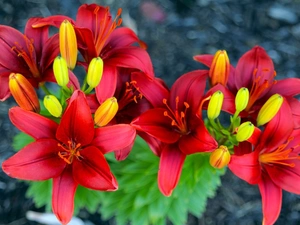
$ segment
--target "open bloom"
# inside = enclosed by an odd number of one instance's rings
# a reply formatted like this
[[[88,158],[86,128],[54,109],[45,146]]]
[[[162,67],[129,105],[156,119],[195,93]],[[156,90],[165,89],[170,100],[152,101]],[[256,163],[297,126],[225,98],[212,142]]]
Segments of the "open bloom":
[[[207,130],[202,119],[196,116],[197,111],[204,94],[207,73],[199,70],[185,74],[178,79],[171,88],[169,97],[162,100],[165,106],[148,110],[130,123],[138,130],[143,131],[154,137],[165,144],[160,153],[160,162],[158,176],[158,185],[161,192],[167,196],[171,195],[179,180],[182,169],[186,156],[190,154],[202,152],[210,152],[217,148],[217,143]]]
[[[300,160],[299,156],[300,150],[299,146],[300,142],[300,130],[293,130],[292,115],[290,107],[286,100],[284,100],[283,104],[276,115],[266,126],[256,145],[252,152],[252,146],[249,146],[248,153],[244,154],[232,155],[229,165],[229,169],[237,176],[251,184],[258,184],[262,199],[263,219],[263,225],[270,225],[274,224],[278,217],[281,209],[282,197],[282,189],[293,193],[300,194]],[[243,150],[236,149],[234,150],[241,152],[246,152],[244,148]],[[243,144],[243,148],[248,147]],[[236,148],[242,148],[241,146]]]
[[[135,131],[130,125],[119,125],[95,128],[92,116],[84,95],[82,91],[75,91],[72,96],[68,106],[62,117],[60,124],[32,112],[24,110],[18,107],[12,108],[9,113],[10,118],[13,124],[21,130],[34,138],[34,142],[26,146],[2,164],[3,171],[11,177],[28,180],[45,180],[53,178],[53,184],[52,207],[54,212],[57,217],[63,224],[67,224],[72,217],[74,205],[74,197],[76,189],[79,184],[85,187],[92,189],[106,191],[113,191],[118,188],[117,181],[111,172],[108,164],[103,154],[112,151],[121,149],[132,143],[135,136]]]
[[[114,21],[108,7],[104,7],[96,4],[84,4],[79,7],[76,18],[76,21],[66,16],[58,15],[48,17],[38,20],[32,27],[37,28],[51,26],[59,27],[64,20],[70,21],[74,26],[78,44],[78,48],[85,61],[80,63],[87,68],[93,58],[100,57],[103,61],[104,66],[103,71],[103,80],[106,76],[113,77],[107,80],[111,84],[100,82],[100,86],[112,86],[110,98],[114,92],[114,88],[116,84],[117,73],[116,70],[117,67],[130,68],[134,68],[144,72],[146,76],[153,77],[154,75],[151,59],[144,48],[138,46],[134,46],[135,43],[142,43],[131,29],[123,27],[119,27],[122,21],[120,17],[121,13],[121,9],[118,10],[116,17]]]

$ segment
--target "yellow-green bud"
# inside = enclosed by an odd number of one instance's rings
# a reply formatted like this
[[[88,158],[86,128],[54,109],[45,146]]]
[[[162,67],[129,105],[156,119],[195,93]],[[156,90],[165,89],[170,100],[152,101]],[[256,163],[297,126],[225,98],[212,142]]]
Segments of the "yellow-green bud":
[[[242,123],[238,128],[236,136],[236,140],[239,142],[242,142],[248,140],[252,135],[255,129],[255,127],[251,122],[247,121],[247,122]]]
[[[90,63],[88,69],[87,78],[86,80],[89,86],[95,88],[100,82],[102,77],[103,71],[103,60],[99,57],[95,58],[93,58]]]
[[[46,95],[44,98],[44,105],[45,107],[49,112],[52,116],[57,117],[57,118],[61,116],[62,112],[62,107],[58,99],[53,95]]]
[[[95,113],[94,117],[94,121],[97,126],[104,126],[108,124],[114,117],[116,114],[118,110],[118,103],[116,98],[115,97],[111,97],[111,98],[106,99],[98,108]]]
[[[59,30],[59,44],[61,56],[65,59],[68,67],[72,70],[76,66],[77,58],[77,43],[76,34],[73,26],[68,20],[64,20],[61,24]]]
[[[221,110],[224,98],[224,94],[220,91],[216,91],[212,96],[209,102],[207,112],[208,118],[212,120],[216,119],[219,115]]]
[[[210,160],[209,161],[211,166],[215,168],[221,169],[226,166],[227,166],[230,161],[231,156],[229,151],[227,147],[222,145],[220,147],[212,152],[210,156]]]
[[[57,56],[54,61],[53,64],[53,69],[54,75],[56,79],[58,85],[62,87],[66,86],[69,82],[68,68],[67,65],[66,61],[63,57]]]
[[[274,94],[267,100],[260,110],[257,117],[257,126],[261,126],[267,123],[272,119],[273,119],[279,110],[284,100],[282,96],[278,94]]]
[[[249,90],[247,88],[243,87],[241,88],[240,88],[236,95],[235,102],[236,111],[240,112],[244,110],[247,107],[249,99]]]

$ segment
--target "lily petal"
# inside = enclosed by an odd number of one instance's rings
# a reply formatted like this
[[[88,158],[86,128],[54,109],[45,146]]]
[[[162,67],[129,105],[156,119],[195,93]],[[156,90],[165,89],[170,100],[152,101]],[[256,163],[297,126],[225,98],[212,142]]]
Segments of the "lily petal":
[[[105,46],[109,46],[112,48],[116,48],[130,46],[135,43],[138,43],[139,41],[139,40],[136,34],[130,29],[126,27],[121,27],[114,30],[109,37]],[[104,48],[105,50],[105,47]]]
[[[0,101],[4,101],[8,98],[9,98],[11,94],[10,93],[9,87],[8,82],[9,84],[9,78],[10,72],[2,72],[4,73],[0,73],[0,82],[1,86],[0,93]]]
[[[169,96],[169,91],[160,81],[155,78],[151,78],[147,77],[144,73],[140,72],[133,72],[131,75],[131,80],[136,82],[136,85],[143,96],[155,107],[163,107],[163,98],[167,99]]]
[[[300,128],[300,101],[298,99],[294,98],[289,98],[287,99],[291,108],[293,116],[294,125],[294,129]]]
[[[62,117],[61,121],[57,130],[56,137],[59,140],[66,143],[71,140],[84,146],[91,143],[94,137],[94,124],[88,104],[84,94],[82,91],[77,90],[73,94],[71,98],[68,106],[65,112]]]
[[[280,80],[275,83],[271,88],[267,95],[268,96],[272,96],[272,95],[277,93],[285,97],[292,97],[296,95],[300,94],[300,88],[299,90],[300,83],[300,79],[298,78],[285,78],[287,79]]]
[[[262,180],[258,183],[262,199],[263,219],[263,225],[273,225],[276,221],[279,215],[281,210],[282,200],[282,189],[272,182],[272,181],[266,174],[262,176]]]
[[[2,167],[3,171],[10,176],[15,178],[27,180],[36,180],[34,181],[42,180],[46,180],[58,176],[63,170],[66,164],[63,160],[59,158],[57,153],[59,152],[58,142],[52,139],[41,139],[26,146],[10,158],[3,162]]]
[[[58,124],[51,120],[47,118],[33,112],[25,110],[19,107],[14,107],[9,110],[9,117],[12,123],[20,130],[29,135],[35,139],[48,138],[55,138],[55,134],[58,127]]]
[[[254,152],[248,154],[240,155],[242,156],[233,155],[232,154],[231,159],[228,165],[229,169],[238,177],[242,179],[251,184],[256,184],[260,181],[261,177],[261,168],[259,164],[258,157],[258,151],[254,151]]]
[[[113,151],[120,150],[129,146],[131,146],[135,139],[136,133],[135,129],[132,126],[124,124],[117,124],[119,125],[108,126],[95,129],[95,137],[93,141],[92,140],[92,145],[93,145],[100,149],[103,154],[105,154]]]
[[[153,66],[150,58],[147,52],[143,49],[138,47],[132,46],[127,46],[129,47],[117,48],[111,50],[111,51],[107,52],[106,60],[104,61],[110,65],[113,65],[119,67],[129,68],[133,68],[138,69],[144,72],[147,76],[151,77],[155,77],[154,76]]]
[[[125,160],[131,151],[132,148],[134,144],[134,141],[131,143],[132,144],[120,150],[118,150],[114,152],[116,160],[120,161]]]
[[[65,225],[69,223],[72,218],[74,209],[74,198],[77,186],[78,186],[77,182],[73,179],[71,167],[69,166],[65,168],[65,169],[61,174],[60,176],[54,178],[53,180],[52,201],[52,209],[54,213],[60,222]]]
[[[165,110],[167,109],[160,108],[156,108],[154,109],[150,109],[132,121],[131,125],[138,130],[145,132],[154,137],[155,137],[161,141],[167,143],[173,143],[177,141],[180,137],[179,133],[173,130],[171,123],[172,121],[164,115]]]
[[[161,154],[160,159],[159,169],[158,176],[158,185],[161,192],[166,196],[171,196],[172,193],[174,189],[177,185],[181,174],[182,169],[186,156],[184,153],[182,153],[176,144],[172,144],[174,145],[166,145]]]
[[[117,73],[116,68],[105,64],[104,67],[103,74],[101,80],[99,84],[95,89],[97,98],[100,104],[104,102],[107,99],[113,96],[115,92],[117,84]]]
[[[206,128],[202,120],[199,119],[199,121],[197,121],[198,124],[195,129],[193,129],[189,135],[184,135],[180,138],[179,143],[179,147],[182,152],[187,155],[202,152],[209,152],[214,150],[218,147],[218,143],[216,141],[210,134]]]
[[[190,105],[192,113],[197,111],[200,104],[200,102],[203,96],[206,85],[206,80],[208,76],[208,71],[206,70],[196,70],[187,73],[178,78],[173,85],[170,91],[170,106],[173,111],[182,111],[182,108],[185,108],[184,103],[185,102],[186,102]],[[179,97],[179,101],[180,102],[176,103],[176,98]]]
[[[75,180],[81,185],[88,188],[96,190],[109,191],[115,191],[118,187],[117,182],[113,174],[111,173],[110,168],[104,156],[99,149],[93,146],[90,146],[83,149],[80,153],[82,160],[73,160],[73,175]]]

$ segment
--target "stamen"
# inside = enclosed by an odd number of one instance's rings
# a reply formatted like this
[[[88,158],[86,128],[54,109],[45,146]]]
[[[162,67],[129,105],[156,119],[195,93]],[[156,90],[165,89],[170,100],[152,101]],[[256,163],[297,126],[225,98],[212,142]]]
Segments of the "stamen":
[[[142,92],[141,94],[140,92],[140,88],[136,86],[137,82],[133,80],[134,81],[126,82],[125,85],[126,86],[123,94],[121,98],[118,100],[119,110],[123,109],[125,106],[132,102],[138,103],[138,100],[143,98]]]
[[[63,144],[58,143],[58,146],[62,148],[63,151],[60,151],[58,152],[58,156],[66,162],[66,163],[71,164],[73,160],[74,156],[78,159],[80,159],[81,161],[82,158],[79,151],[81,146],[81,144],[79,143],[75,145],[75,143],[70,141],[68,141],[68,146],[67,146]]]
[[[262,163],[267,164],[278,164],[290,167],[294,167],[296,165],[293,163],[284,162],[287,160],[296,159],[298,159],[299,161],[300,157],[298,156],[290,156],[290,153],[293,152],[294,149],[300,146],[300,144],[298,144],[294,146],[287,149],[286,148],[290,142],[290,141],[294,139],[294,137],[289,137],[286,143],[285,143],[281,145],[275,150],[271,152],[262,153],[259,157],[259,161]]]

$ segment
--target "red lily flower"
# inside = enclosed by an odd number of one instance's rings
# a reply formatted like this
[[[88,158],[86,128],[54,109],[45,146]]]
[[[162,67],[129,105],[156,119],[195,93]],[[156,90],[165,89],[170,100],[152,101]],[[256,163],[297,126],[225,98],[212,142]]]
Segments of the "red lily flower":
[[[277,93],[287,98],[290,98],[300,93],[300,79],[294,78],[290,78],[279,81],[275,81],[274,78],[276,74],[274,68],[273,62],[272,60],[263,48],[259,46],[256,46],[244,54],[239,60],[235,69],[232,65],[230,68],[230,72],[229,79],[227,84],[227,88],[235,95],[239,89],[243,87],[247,87],[250,93],[250,98],[246,109],[240,115],[243,117],[248,117],[249,114],[254,114],[254,118],[256,118],[256,114],[267,99],[273,94]],[[210,67],[213,60],[213,55],[198,55],[193,58],[209,67]]]
[[[32,112],[26,111],[18,107],[14,107],[10,110],[9,115],[12,123],[22,131],[33,137],[36,140],[22,149],[12,157],[3,162],[2,167],[4,172],[10,176],[16,178],[28,180],[45,180],[53,178],[53,188],[52,207],[54,212],[57,217],[63,224],[67,224],[72,217],[74,205],[74,195],[78,184],[91,189],[106,191],[115,191],[118,187],[117,182],[109,167],[103,154],[124,148],[132,143],[135,136],[135,131],[130,125],[119,125],[95,128],[92,116],[84,95],[82,91],[75,91],[72,96],[68,106],[59,124]]]
[[[300,161],[299,155],[300,151],[299,147],[300,139],[300,130],[293,130],[292,115],[290,107],[286,99],[284,102],[276,116],[267,124],[257,144],[252,152],[252,147],[249,148],[249,153],[241,155],[232,155],[231,160],[229,164],[229,168],[235,175],[251,184],[257,184],[259,188],[262,197],[263,215],[263,225],[269,225],[274,224],[278,217],[281,209],[282,197],[282,189],[293,193],[300,194]],[[242,146],[237,147],[242,149]]]
[[[164,82],[157,78],[153,78],[151,79],[142,72],[131,69],[119,68],[117,75],[117,83],[115,92],[113,96],[117,99],[118,105],[118,111],[114,118],[111,120],[110,124],[130,124],[133,119],[139,116],[146,111],[154,107],[163,106],[162,99],[168,97],[169,91],[165,85]],[[93,113],[99,107],[107,98],[111,97],[111,87],[107,85],[98,85],[96,88],[96,94],[88,95],[88,102]],[[145,134],[141,134],[141,130],[137,133],[142,136],[148,143],[155,154],[158,154],[157,151],[157,141]],[[127,146],[129,148],[114,152],[117,160],[124,160],[128,155],[131,150],[131,146]],[[110,83],[106,79],[112,78],[111,76],[107,76],[100,81],[104,83]],[[156,147],[152,148],[154,144]]]
[[[118,29],[122,21],[120,18],[121,13],[121,9],[119,10],[115,19],[113,21],[108,7],[104,7],[96,4],[84,4],[79,7],[77,14],[76,21],[68,17],[59,15],[52,16],[41,19],[34,24],[33,27],[42,27],[51,25],[54,26],[59,27],[62,22],[66,19],[70,21],[74,26],[78,43],[78,48],[86,62],[81,64],[86,67],[92,59],[98,56],[102,58],[104,65],[103,77],[108,76],[113,76],[112,80],[116,80],[116,67],[133,68],[142,71],[149,77],[153,77],[154,75],[151,59],[145,49],[132,45],[139,42],[142,47],[144,47],[142,43],[131,29],[123,27]],[[115,83],[111,83],[110,86],[116,85]],[[111,95],[115,92],[112,90]]]
[[[200,152],[210,152],[217,148],[217,143],[207,130],[202,119],[197,117],[196,114],[204,93],[207,76],[206,71],[201,71],[200,70],[190,72],[180,77],[174,84],[171,89],[169,99],[163,99],[164,107],[150,109],[134,120],[131,124],[138,130],[143,131],[156,138],[160,141],[166,143],[163,147],[160,153],[160,163],[158,175],[158,183],[160,191],[167,196],[171,195],[179,180],[183,164],[187,155]]]

